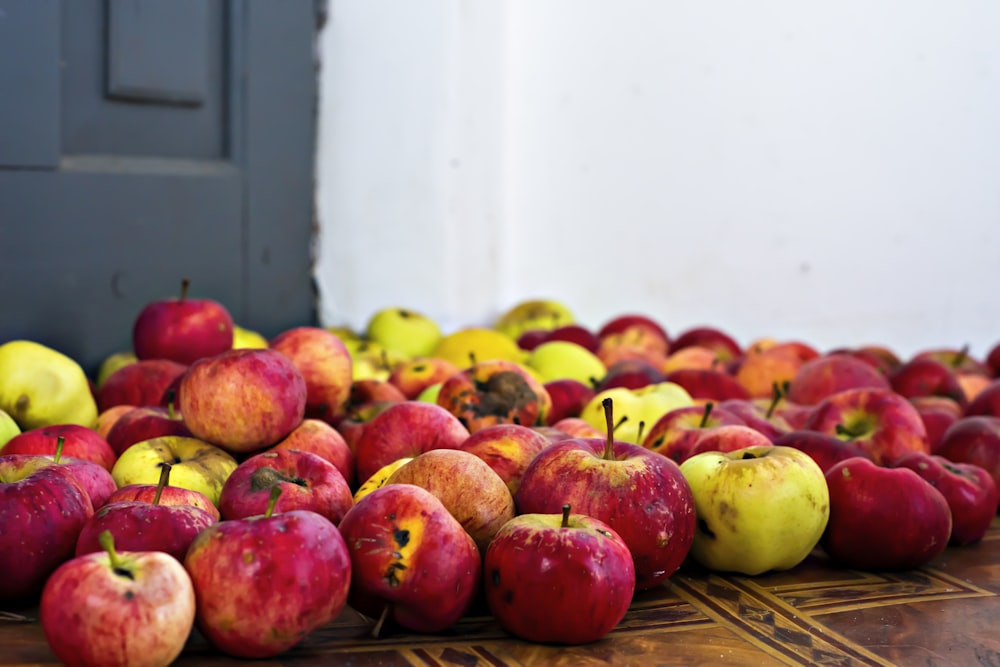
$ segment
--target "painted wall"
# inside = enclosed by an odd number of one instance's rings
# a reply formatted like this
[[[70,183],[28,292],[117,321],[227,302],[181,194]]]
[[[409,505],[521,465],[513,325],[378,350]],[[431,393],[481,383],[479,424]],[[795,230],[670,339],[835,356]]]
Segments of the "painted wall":
[[[446,326],[487,323],[522,298],[545,297],[561,300],[591,327],[627,310],[653,315],[673,334],[698,323],[719,325],[744,343],[761,336],[804,339],[821,348],[883,342],[905,355],[924,348],[970,345],[978,355],[1000,339],[1000,4],[986,0],[799,3],[788,0],[693,2],[562,0],[523,2],[337,0],[321,40],[317,272],[323,322],[360,327],[381,306],[402,305],[424,311]]]

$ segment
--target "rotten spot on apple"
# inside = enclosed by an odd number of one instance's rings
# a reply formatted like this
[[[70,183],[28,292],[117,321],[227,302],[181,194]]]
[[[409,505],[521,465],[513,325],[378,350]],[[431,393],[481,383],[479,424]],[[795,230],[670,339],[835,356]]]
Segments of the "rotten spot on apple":
[[[470,404],[465,407],[470,410],[478,417],[491,416],[504,416],[516,409],[523,407],[538,399],[535,392],[531,389],[524,377],[512,371],[501,371],[490,376],[485,382],[477,381],[476,386],[480,399],[479,404]]]
[[[251,491],[260,491],[272,488],[283,482],[287,482],[295,484],[302,487],[308,487],[306,480],[300,477],[290,477],[272,468],[262,467],[255,471],[250,478]]]

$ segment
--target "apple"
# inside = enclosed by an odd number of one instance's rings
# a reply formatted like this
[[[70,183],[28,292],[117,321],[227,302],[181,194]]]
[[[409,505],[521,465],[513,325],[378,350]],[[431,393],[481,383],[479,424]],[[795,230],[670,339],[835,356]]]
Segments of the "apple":
[[[719,408],[711,401],[702,406],[693,405],[677,408],[666,413],[654,423],[643,438],[642,446],[665,456],[678,463],[687,458],[692,447],[705,430],[724,425],[744,425],[744,420],[732,412]]]
[[[871,454],[865,449],[853,442],[843,440],[834,435],[811,430],[799,429],[790,431],[779,436],[771,442],[776,446],[790,447],[805,452],[818,464],[825,474],[833,465],[848,458],[861,457],[871,460]]]
[[[275,513],[296,510],[312,510],[337,525],[353,503],[353,495],[346,481],[334,465],[315,454],[297,450],[270,450],[250,457],[239,464],[226,480],[220,493],[219,507],[223,520],[239,519],[262,514],[267,510],[272,488],[279,487],[282,491],[273,510]]]
[[[389,381],[373,378],[365,378],[352,381],[345,415],[350,416],[355,413],[363,406],[374,403],[402,402],[408,400],[401,390]]]
[[[603,323],[597,331],[597,337],[602,338],[608,335],[619,333],[633,326],[638,325],[645,327],[653,332],[670,348],[670,338],[664,327],[656,320],[649,316],[637,313],[624,313],[615,316]]]
[[[546,423],[547,414],[551,404],[551,398],[540,381],[521,364],[504,360],[486,360],[474,364],[444,381],[437,397],[437,404],[455,416],[471,432],[499,423],[514,423],[529,426]]]
[[[784,416],[776,411],[781,397],[775,397],[770,400],[758,399],[727,399],[719,402],[718,407],[738,416],[749,426],[760,432],[772,440],[787,432],[793,430],[792,426]]]
[[[1000,377],[1000,342],[997,342],[988,352],[984,362],[989,370],[989,375],[995,378]]]
[[[21,430],[16,421],[4,410],[0,408],[0,450],[2,450],[5,444],[13,437],[21,433]]]
[[[465,327],[444,336],[438,343],[430,356],[445,359],[460,369],[464,369],[477,362],[498,359],[521,363],[524,359],[524,351],[519,348],[515,338],[496,330],[482,327]]]
[[[93,513],[92,501],[72,477],[49,460],[36,455],[0,455],[0,524],[4,536],[0,543],[0,571],[4,575],[0,580],[0,604],[30,602],[40,593],[47,578],[60,565],[71,557],[80,529]]]
[[[820,543],[824,551],[839,565],[861,570],[908,570],[920,567],[944,551],[950,538],[952,527],[951,509],[941,492],[911,469],[884,467],[859,456],[837,463],[827,471],[826,478],[830,496],[830,518]]]
[[[89,380],[79,363],[66,355],[48,346],[29,340],[11,340],[0,345],[0,408],[13,418],[21,430],[28,430],[56,424],[76,424],[91,428],[96,421],[98,410]]]
[[[412,358],[395,367],[388,377],[388,383],[397,388],[406,400],[414,400],[425,390],[429,387],[442,382],[461,370],[456,365],[446,359],[426,356]]]
[[[690,554],[693,560],[709,570],[741,573],[752,576],[775,570],[789,570],[803,561],[816,546],[824,532],[830,513],[830,498],[823,472],[812,458],[800,450],[768,444],[725,452],[709,451],[693,455],[679,466],[691,488],[697,515],[697,526]]]
[[[176,486],[162,486],[158,484],[128,484],[118,488],[111,494],[105,504],[121,502],[134,502],[153,503],[155,499],[159,505],[190,505],[202,510],[211,516],[214,523],[222,519],[218,508],[209,497],[199,491]]]
[[[138,361],[137,357],[131,349],[115,352],[105,357],[99,366],[94,381],[95,388],[98,392],[110,375],[124,366]]]
[[[290,358],[276,349],[235,349],[197,361],[191,365],[181,380],[178,406],[186,424],[193,435],[233,453],[247,454],[259,451],[278,442],[289,434],[304,419],[307,400],[307,385],[301,373]]]
[[[543,449],[551,444],[551,439],[533,428],[514,424],[498,424],[480,430],[466,438],[460,445],[460,450],[473,454],[483,460],[505,483],[511,494],[516,493],[523,473],[533,458]]]
[[[658,367],[643,359],[622,359],[609,366],[606,373],[594,387],[597,392],[617,387],[622,387],[630,389],[638,389],[665,381],[665,373]]]
[[[964,415],[964,411],[953,399],[937,396],[917,396],[909,399],[920,415],[926,429],[930,453],[937,454],[944,433],[949,427]]]
[[[902,362],[895,354],[882,347],[866,345],[867,346],[838,348],[826,352],[828,356],[837,355],[848,356],[864,363],[884,376],[888,377]]]
[[[9,440],[0,450],[1,454],[25,454],[54,455],[62,439],[61,455],[94,462],[109,470],[115,463],[117,456],[105,439],[92,429],[76,424],[57,424],[26,430]]]
[[[913,358],[929,358],[937,360],[958,371],[990,376],[991,374],[989,366],[984,362],[980,361],[972,356],[969,351],[968,345],[958,348],[936,348],[923,350],[915,354]]]
[[[970,416],[991,416],[1000,417],[1000,380],[994,380],[979,392],[980,393],[966,406],[965,415]]]
[[[542,331],[543,339],[538,342],[538,344],[553,341],[562,341],[571,342],[581,346],[595,354],[600,344],[600,337],[588,328],[579,324],[570,324],[557,327],[546,331]],[[519,345],[521,344],[521,339],[530,332],[527,332],[518,339]]]
[[[326,422],[318,419],[306,418],[287,436],[271,448],[271,450],[296,450],[309,452],[317,455],[334,465],[351,488],[355,485],[356,476],[355,457],[345,438],[333,427]]]
[[[39,605],[39,621],[48,644],[59,661],[70,666],[145,665],[170,665],[181,654],[193,629],[195,617],[195,594],[190,577],[177,559],[165,553],[156,551],[118,552],[110,532],[105,532],[101,541],[102,551],[74,558],[61,565],[46,582]]]
[[[827,433],[852,442],[869,453],[873,461],[879,464],[890,464],[905,453],[920,451],[929,453],[930,449],[925,427],[919,413],[908,400],[890,389],[857,388],[842,391],[825,398],[815,407],[805,425],[806,429]]]
[[[562,419],[570,417],[578,417],[586,405],[596,394],[595,390],[591,384],[581,382],[571,378],[564,378],[549,381],[544,383],[544,388],[549,395],[552,403],[546,418],[547,425],[551,425]]]
[[[676,370],[687,369],[708,369],[712,370],[726,367],[726,363],[717,357],[715,351],[708,348],[697,346],[691,346],[671,352],[660,367],[663,374]]]
[[[607,334],[601,337],[597,351],[594,353],[607,368],[622,360],[629,359],[637,359],[646,361],[657,368],[662,368],[669,352],[669,343],[663,340],[658,333],[641,324],[633,324],[617,332]]]
[[[675,351],[692,346],[697,346],[707,348],[715,352],[716,357],[724,362],[728,362],[738,359],[744,354],[741,347],[732,336],[716,328],[708,326],[697,326],[688,329],[679,334],[672,342],[671,349]]]
[[[886,376],[864,361],[844,353],[835,353],[821,356],[804,363],[790,383],[786,395],[789,401],[802,405],[815,405],[828,396],[846,389],[863,388],[892,389]]]
[[[343,341],[349,353],[351,360],[352,380],[371,379],[386,381],[396,367],[407,361],[408,357],[397,351],[385,347],[374,341],[360,339],[356,341]]]
[[[505,631],[519,638],[535,642],[576,645],[594,642],[606,635],[623,619],[631,604],[636,580],[631,553],[622,538],[606,523],[582,514],[571,514],[568,503],[561,514],[524,514],[513,519],[500,529],[485,553],[483,571],[484,591],[489,609]]]
[[[894,462],[894,467],[903,467],[911,469],[940,491],[945,498],[951,511],[952,525],[950,544],[962,546],[980,541],[988,530],[998,510],[998,488],[991,475],[979,465],[954,463],[943,457],[916,452],[904,456]]]
[[[335,428],[341,434],[351,451],[357,453],[357,443],[361,436],[367,423],[389,408],[400,403],[399,401],[378,401],[371,403],[365,404],[352,409],[350,413],[338,422]]]
[[[409,358],[430,355],[442,337],[442,333],[438,324],[425,314],[406,308],[391,307],[378,310],[370,318],[366,327],[365,338],[378,343],[386,348],[395,350]]]
[[[546,340],[548,331],[543,329],[532,329],[523,332],[517,337],[516,342],[518,347],[526,352],[532,351]]]
[[[332,423],[345,413],[353,379],[352,358],[346,346],[338,337],[321,327],[301,326],[281,332],[270,341],[270,348],[283,354],[290,359],[304,380],[307,394],[305,416],[324,420]]]
[[[356,443],[355,452],[358,479],[365,480],[385,465],[402,457],[414,457],[423,452],[438,448],[458,449],[469,435],[469,431],[457,417],[439,405],[412,401],[405,401],[391,406],[371,419],[364,427]]]
[[[485,552],[487,546],[501,526],[514,517],[515,511],[514,499],[505,481],[484,461],[474,454],[460,449],[438,449],[421,453],[391,474],[385,484],[413,484],[431,492],[472,537],[481,553]]]
[[[531,330],[548,330],[574,323],[575,319],[569,308],[563,303],[549,299],[532,298],[519,302],[501,314],[494,323],[493,328],[515,341],[523,332]]]
[[[180,415],[171,407],[164,407],[157,405],[148,405],[133,407],[119,417],[108,433],[106,439],[117,457],[131,445],[144,440],[167,435],[193,436]]]
[[[551,340],[543,343],[530,352],[524,364],[538,373],[543,382],[567,378],[574,379],[582,383],[599,382],[603,377],[607,370],[603,362],[592,352],[576,343],[559,340]]]
[[[963,392],[966,402],[970,402],[978,398],[979,394],[989,387],[993,380],[993,377],[964,371],[957,371],[956,376],[957,380]]]
[[[160,404],[165,392],[187,369],[187,365],[166,359],[143,359],[127,365],[114,372],[99,388],[97,396],[99,412],[118,405],[145,406],[155,406]]]
[[[132,484],[155,484],[159,482],[160,472],[165,462],[172,465],[172,480],[175,486],[197,491],[208,497],[217,507],[224,483],[237,466],[236,460],[223,449],[197,438],[181,436],[161,436],[134,444],[119,456],[111,472],[118,486],[122,487]]]
[[[967,404],[965,392],[954,370],[940,361],[932,358],[914,358],[897,367],[888,377],[892,389],[906,398],[921,396],[941,396],[953,400],[964,408]]]
[[[119,405],[108,409],[99,413],[93,429],[106,440],[111,429],[120,417],[125,413],[135,408],[135,406],[127,405]]]
[[[581,412],[581,419],[600,431],[602,435],[607,435],[606,409],[604,403],[605,398],[613,401],[618,420],[612,427],[615,439],[635,444],[642,443],[644,432],[670,410],[695,404],[685,389],[675,383],[662,382],[637,389],[631,390],[622,387],[599,391]]]
[[[978,465],[990,473],[996,483],[1000,488],[1000,417],[985,415],[975,415],[961,418],[946,430],[942,437],[936,453],[955,463],[965,463]]]
[[[692,398],[697,399],[716,401],[721,401],[729,399],[749,399],[751,394],[732,376],[719,370],[699,369],[678,369],[665,374],[665,381],[674,383],[684,388]]]
[[[377,471],[361,484],[355,492],[353,498],[355,504],[366,495],[378,488],[384,486],[395,471],[413,459],[413,457],[404,457],[387,464]]]
[[[384,621],[390,621],[408,630],[423,633],[441,632],[451,627],[469,610],[481,586],[481,556],[475,542],[437,497],[419,486],[408,484],[387,484],[368,493],[349,510],[339,527],[350,553],[352,568],[349,603],[352,608],[370,618],[379,620],[372,633],[377,636]]]
[[[604,440],[593,438],[570,439],[553,444],[539,452],[525,470],[514,498],[519,514],[556,514],[568,503],[579,513],[589,515],[610,525],[626,543],[634,559],[637,589],[645,590],[661,584],[678,569],[689,551],[695,532],[695,511],[692,493],[677,464],[663,455],[608,435]],[[612,398],[604,401],[607,432],[613,434]]]
[[[708,429],[703,429],[691,445],[685,460],[701,453],[709,452],[724,453],[756,447],[765,447],[773,444],[767,436],[746,425],[733,424],[718,426]]]
[[[780,386],[791,382],[801,367],[809,359],[805,359],[788,347],[776,346],[761,352],[749,353],[740,361],[734,376],[736,380],[746,391],[751,398],[768,398],[772,396],[774,385]],[[816,358],[817,355],[808,358]]]
[[[572,438],[602,438],[606,435],[603,429],[599,429],[581,418],[564,418],[553,424],[552,428],[563,433]],[[557,440],[561,440],[566,439],[561,437]]]
[[[190,281],[184,277],[179,298],[157,300],[149,303],[140,311],[133,324],[133,349],[138,359],[166,359],[187,365],[201,358],[215,355],[232,348],[233,340],[233,319],[224,305],[212,299],[187,297]]]
[[[269,343],[266,337],[257,331],[234,324],[233,329],[233,340],[232,349],[258,348],[262,349],[269,347]]]
[[[275,656],[294,647],[313,631],[333,621],[345,607],[352,576],[351,558],[341,533],[329,520],[307,509],[271,514],[282,489],[277,486],[271,489],[271,501],[264,514],[235,520],[224,520],[205,529],[193,541],[184,559],[184,565],[193,582],[197,603],[196,626],[211,644],[224,653],[237,657],[259,659]]]
[[[113,493],[117,490],[117,486],[110,472],[103,466],[92,461],[62,455],[63,451],[63,442],[60,437],[57,441],[56,451],[53,456],[45,455],[37,455],[43,458],[49,460],[62,471],[66,473],[76,481],[90,500],[92,506],[95,511],[106,503]]]

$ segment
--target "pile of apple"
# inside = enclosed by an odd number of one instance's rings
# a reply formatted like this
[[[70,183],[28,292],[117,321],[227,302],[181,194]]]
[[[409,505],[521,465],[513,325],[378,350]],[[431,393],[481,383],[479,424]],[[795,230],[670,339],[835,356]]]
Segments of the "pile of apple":
[[[373,637],[393,628],[420,633],[444,632],[466,614],[491,613],[510,635],[532,641],[577,644],[598,640],[621,622],[636,592],[661,585],[682,566],[748,575],[792,569],[817,550],[844,567],[877,570],[917,568],[945,550],[979,543],[997,513],[1000,455],[1000,344],[980,361],[964,350],[936,348],[903,360],[883,345],[820,351],[805,342],[760,339],[744,347],[721,329],[698,326],[673,337],[652,317],[625,313],[589,330],[557,301],[524,301],[489,326],[472,326],[445,334],[432,319],[411,310],[388,307],[375,313],[362,334],[345,328],[300,326],[268,339],[235,325],[223,304],[188,296],[185,282],[180,298],[151,302],[135,318],[132,349],[110,356],[92,380],[74,360],[40,343],[21,339],[0,344],[0,573],[0,608],[37,608],[42,628],[56,657],[69,665],[168,664],[179,656],[194,626],[222,653],[261,659],[289,650],[350,606],[371,620]]]

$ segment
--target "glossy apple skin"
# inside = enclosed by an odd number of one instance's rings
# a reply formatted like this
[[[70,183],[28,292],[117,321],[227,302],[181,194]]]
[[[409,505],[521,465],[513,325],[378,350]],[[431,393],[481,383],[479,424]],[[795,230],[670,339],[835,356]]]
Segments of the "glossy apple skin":
[[[743,353],[741,346],[728,334],[713,327],[699,326],[690,328],[680,333],[672,342],[672,350],[676,351],[693,346],[705,347],[715,352],[717,358],[726,363],[740,358]]]
[[[434,357],[419,357],[404,362],[393,368],[387,381],[398,389],[407,400],[415,400],[426,388],[443,381],[460,371],[458,367],[446,359]]]
[[[962,417],[944,432],[937,453],[953,462],[975,464],[985,469],[993,478],[995,483],[1000,487],[1000,417],[984,415]]]
[[[722,409],[734,414],[743,420],[746,425],[757,430],[773,441],[779,436],[792,430],[791,424],[780,414],[775,410],[771,410],[771,399],[746,400],[742,399],[729,399],[719,402],[717,408]]]
[[[734,377],[752,398],[768,398],[772,396],[775,384],[780,387],[792,380],[806,360],[789,347],[773,347],[763,351],[747,354],[738,364]]]
[[[476,431],[460,444],[460,449],[475,455],[484,461],[506,484],[511,494],[516,493],[523,473],[533,458],[543,449],[552,443],[549,437],[530,427],[512,424],[499,424]]]
[[[108,504],[99,509],[84,525],[76,542],[75,556],[104,551],[97,538],[105,530],[109,530],[114,538],[116,549],[123,551],[159,551],[167,553],[179,560],[183,560],[189,546],[198,533],[216,522],[213,515],[201,508],[189,505],[165,505],[136,501],[124,501]]]
[[[312,418],[306,418],[287,436],[273,447],[272,450],[295,450],[311,452],[332,463],[340,472],[349,486],[354,487],[356,479],[355,456],[344,437],[333,427],[323,420]]]
[[[277,655],[292,648],[314,630],[334,620],[345,606],[352,575],[351,560],[342,535],[330,521],[310,510],[295,510],[278,514],[218,522],[203,531],[192,542],[183,563],[193,582],[197,601],[196,625],[212,645],[223,652],[236,657],[260,659]]]
[[[978,394],[968,405],[964,414],[967,416],[989,416],[1000,417],[1000,380],[994,380],[978,393]]]
[[[160,493],[159,504],[164,505],[191,505],[207,512],[212,517],[213,523],[221,520],[221,515],[217,507],[208,496],[196,490],[167,485],[163,487]],[[128,484],[119,488],[110,495],[106,503],[125,502],[133,501],[151,503],[156,496],[158,484]]]
[[[59,437],[63,437],[62,455],[94,462],[109,470],[113,467],[117,456],[105,439],[92,429],[74,424],[59,424],[31,429],[14,436],[0,450],[3,455],[14,454],[55,455]]]
[[[902,455],[915,451],[929,453],[930,447],[923,421],[916,409],[907,399],[889,389],[856,388],[842,391],[828,397],[815,406],[804,427],[809,430],[813,430],[837,436],[850,441],[867,451],[872,460],[879,464],[890,464]]]
[[[352,574],[349,602],[352,608],[372,618],[379,618],[388,605],[387,619],[408,630],[425,633],[442,632],[455,624],[470,607],[481,587],[481,555],[474,541],[434,495],[418,486],[407,484],[391,484],[375,489],[359,500],[343,519],[340,528],[352,559]]]
[[[104,505],[117,490],[117,486],[110,472],[102,466],[91,461],[63,456],[57,464],[53,456],[39,455],[45,459],[50,460],[52,464],[71,476],[84,491],[91,501],[92,506],[95,511]]]
[[[730,399],[750,399],[750,394],[734,377],[724,372],[716,370],[687,368],[671,371],[665,375],[665,381],[677,384],[684,388],[695,399],[709,400],[718,402]]]
[[[272,487],[279,486],[282,491],[275,505],[274,513],[296,510],[312,510],[337,525],[353,504],[353,494],[343,477],[333,464],[312,453],[295,450],[271,450],[253,456],[240,463],[227,479],[220,494],[219,507],[222,517],[229,520],[264,514],[267,508]]]
[[[563,378],[544,383],[544,387],[551,399],[551,406],[546,418],[546,425],[551,425],[560,420],[566,418],[579,416],[584,406],[592,399],[596,392],[592,386],[571,378]]]
[[[496,532],[515,515],[514,499],[504,480],[484,461],[474,454],[460,449],[437,449],[420,454],[391,474],[385,484],[412,484],[428,490],[437,497],[474,540],[481,553],[485,551]]]
[[[30,455],[0,455],[0,526],[4,532],[0,545],[0,604],[29,602],[40,593],[48,576],[61,564],[72,557],[79,532],[93,513],[91,500],[71,476],[49,462]]]
[[[839,462],[827,471],[826,477],[830,495],[830,518],[820,543],[824,551],[837,563],[850,568],[873,571],[914,569],[928,562],[943,552],[949,542],[952,526],[951,511],[943,494],[911,469],[885,467],[863,458],[857,457]]]
[[[913,453],[900,458],[894,463],[894,467],[905,467],[913,470],[943,494],[951,510],[952,518],[952,528],[950,544],[961,546],[980,541],[989,528],[998,508],[998,489],[992,477],[985,469],[973,464],[954,463],[943,457],[919,453]]]
[[[825,474],[833,465],[848,458],[861,457],[871,460],[871,456],[866,450],[851,442],[842,440],[833,435],[810,430],[798,429],[781,435],[773,441],[773,445],[789,447],[805,452],[818,464]]]
[[[170,409],[157,405],[147,405],[133,408],[119,417],[108,433],[107,438],[108,443],[117,456],[123,452],[134,443],[153,438],[168,435],[193,436],[183,421],[179,413],[173,413]]]
[[[282,353],[272,349],[236,349],[193,363],[181,379],[178,406],[188,428],[194,436],[221,447],[232,453],[246,454],[256,452],[276,443],[288,435],[304,419],[307,395],[306,382],[292,361]],[[247,414],[253,414],[255,419],[246,419]]]
[[[650,362],[640,359],[624,359],[611,364],[608,368],[607,372],[595,388],[596,393],[614,387],[622,387],[630,389],[638,389],[664,381],[666,375],[657,367],[653,366]]]
[[[439,405],[413,401],[406,401],[389,407],[366,423],[355,445],[357,479],[365,480],[385,465],[400,458],[413,457],[425,451],[440,448],[458,449],[470,434],[468,430],[457,417]]]
[[[723,425],[703,430],[692,444],[684,461],[703,452],[720,452],[724,453],[751,447],[765,447],[771,445],[771,440],[758,431],[745,425],[733,424],[735,425]]]
[[[496,359],[479,362],[445,380],[438,395],[437,404],[456,416],[471,433],[485,427],[500,423],[513,423],[529,426],[546,423],[551,400],[542,383],[529,373],[523,366],[511,361]]]
[[[692,493],[677,464],[665,456],[631,443],[614,440],[611,458],[605,458],[607,443],[605,439],[578,438],[555,443],[538,454],[525,471],[515,498],[518,513],[557,514],[568,502],[576,513],[585,514],[608,523],[628,545],[634,559],[637,589],[644,590],[659,585],[678,569],[689,551],[695,532],[695,511]]]
[[[938,396],[951,399],[964,408],[968,404],[965,392],[954,370],[938,360],[926,357],[912,359],[902,364],[892,371],[888,376],[892,389],[907,398],[922,396]]]
[[[270,348],[286,355],[294,364],[304,378],[307,391],[306,416],[324,420],[331,424],[345,412],[352,385],[352,360],[346,345],[335,335],[322,327],[300,326],[282,332],[270,341]]]
[[[543,332],[543,339],[539,342],[561,341],[572,342],[581,346],[594,354],[600,346],[600,340],[596,333],[579,324],[571,324],[558,327],[557,328]]]
[[[648,316],[636,313],[623,313],[612,318],[602,324],[597,331],[596,334],[599,339],[609,335],[619,333],[634,325],[642,325],[654,331],[669,347],[670,343],[670,337],[668,333],[660,323]]]
[[[744,420],[733,413],[712,404],[711,408],[698,405],[686,406],[669,411],[653,424],[643,439],[642,446],[666,456],[678,464],[688,457],[691,449],[706,429],[724,425],[745,425]]]
[[[190,578],[179,561],[163,552],[118,553],[131,577],[123,575],[113,567],[105,551],[72,559],[56,570],[46,584],[39,607],[40,624],[50,647],[61,663],[73,667],[106,667],[132,665],[169,665],[180,655],[192,631],[195,617],[195,595]]]
[[[634,564],[628,547],[612,528],[602,521],[580,514],[571,514],[563,527],[561,515],[526,514],[516,517],[501,528],[485,553],[483,571],[484,592],[489,609],[505,631],[519,638],[534,642],[576,645],[597,641],[618,625],[628,611],[635,589]]]
[[[133,349],[138,359],[166,359],[187,365],[199,359],[221,353],[232,348],[233,340],[233,320],[227,309],[219,302],[209,299],[180,298],[155,301],[148,304],[141,310],[133,325]]]
[[[886,376],[869,364],[846,353],[836,353],[821,356],[804,363],[790,383],[786,396],[789,401],[796,404],[814,406],[832,394],[848,389],[859,388],[868,388],[891,389],[890,384]]]
[[[117,405],[148,406],[160,405],[163,396],[168,387],[186,371],[188,365],[165,359],[145,359],[127,365],[112,373],[99,388],[97,398],[99,411],[103,411]]]

